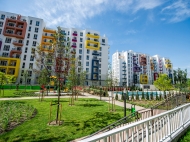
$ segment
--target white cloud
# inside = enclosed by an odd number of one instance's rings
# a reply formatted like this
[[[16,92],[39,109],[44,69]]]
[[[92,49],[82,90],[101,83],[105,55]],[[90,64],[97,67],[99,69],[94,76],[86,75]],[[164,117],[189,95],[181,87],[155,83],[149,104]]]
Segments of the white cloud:
[[[171,19],[170,17],[169,22],[179,22],[189,17],[190,17],[190,1],[188,0],[179,0],[177,1],[176,1],[170,5],[163,8],[162,11],[163,14],[167,14],[167,15],[171,16]]]
[[[137,20],[139,17],[136,17],[132,19],[128,22],[131,23]]]
[[[79,27],[83,25],[85,20],[94,16],[101,13],[104,9],[105,5],[106,4],[108,0],[94,0],[93,2],[88,0],[74,0],[70,1],[66,0],[35,0],[34,2],[35,6],[33,7],[34,13],[36,16],[45,20],[48,26],[54,26],[73,27]]]
[[[125,12],[132,11],[134,13],[142,9],[146,10],[148,9],[152,9],[159,6],[164,3],[164,0],[123,0],[117,1],[119,0],[113,0],[113,3],[117,10]]]
[[[124,33],[127,35],[136,34],[138,32],[135,30],[128,30]]]

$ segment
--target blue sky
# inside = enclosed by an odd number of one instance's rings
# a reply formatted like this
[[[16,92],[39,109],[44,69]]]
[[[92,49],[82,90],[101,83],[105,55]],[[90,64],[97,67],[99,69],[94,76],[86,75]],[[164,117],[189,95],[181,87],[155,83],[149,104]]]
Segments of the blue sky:
[[[0,0],[0,10],[20,14],[26,16],[38,17],[44,19],[48,27],[53,28],[59,26],[69,28],[91,29],[100,31],[101,35],[105,35],[108,37],[110,46],[110,57],[115,51],[130,50],[150,54],[148,55],[153,55],[157,54],[164,57],[168,57],[173,61],[174,69],[179,67],[183,69],[187,68],[190,73],[190,1],[188,0],[35,0],[31,1],[23,0],[19,0],[15,1],[11,0]]]

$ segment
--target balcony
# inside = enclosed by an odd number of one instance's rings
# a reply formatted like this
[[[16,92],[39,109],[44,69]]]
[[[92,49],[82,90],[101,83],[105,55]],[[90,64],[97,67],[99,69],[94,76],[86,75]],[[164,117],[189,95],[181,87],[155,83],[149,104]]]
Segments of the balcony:
[[[76,45],[72,45],[71,47],[76,48],[77,46]]]
[[[93,50],[92,55],[96,55],[99,56],[99,52],[95,51],[94,52]]]
[[[13,43],[15,46],[23,46],[23,44],[24,44],[22,40],[16,41],[18,40],[14,40]]]
[[[17,53],[15,54],[21,54],[22,52],[22,51],[15,48],[13,48],[10,52],[10,57],[13,57],[13,54]]]
[[[99,35],[95,34],[93,34],[87,33],[86,36],[88,37],[95,38],[99,39]]]
[[[76,33],[71,34],[74,36],[75,36],[79,35]]]
[[[73,42],[77,42],[77,39],[72,39]]]

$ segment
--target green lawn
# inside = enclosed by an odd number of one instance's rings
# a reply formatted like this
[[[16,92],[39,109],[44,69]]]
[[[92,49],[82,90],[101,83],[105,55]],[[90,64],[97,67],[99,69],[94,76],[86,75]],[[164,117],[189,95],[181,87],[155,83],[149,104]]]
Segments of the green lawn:
[[[19,89],[18,91],[14,89],[4,89],[4,96],[3,94],[3,90],[0,91],[0,98],[4,98],[15,97],[22,97],[20,95],[16,95],[13,93],[17,92],[21,92],[25,91],[25,89]],[[37,90],[26,90],[28,92],[37,92]],[[25,94],[24,96],[26,96]]]
[[[65,142],[88,135],[94,132],[123,117],[123,108],[116,106],[116,112],[111,112],[113,113],[108,112],[108,103],[94,99],[80,99],[76,101],[74,106],[69,106],[69,99],[61,99],[61,103],[63,107],[62,114],[62,120],[64,121],[63,125],[59,126],[48,126],[50,105],[51,101],[55,101],[57,99],[45,99],[42,103],[37,100],[23,100],[18,102],[26,103],[31,105],[37,109],[37,115],[33,118],[29,120],[18,126],[14,129],[1,135],[0,136],[0,142],[24,141],[57,141],[55,142],[61,141]],[[56,113],[55,112],[55,105],[53,109],[54,114],[53,115],[55,120]],[[128,115],[131,111],[127,111]]]
[[[181,137],[182,138],[178,141],[181,142],[190,142],[190,128],[185,135]]]

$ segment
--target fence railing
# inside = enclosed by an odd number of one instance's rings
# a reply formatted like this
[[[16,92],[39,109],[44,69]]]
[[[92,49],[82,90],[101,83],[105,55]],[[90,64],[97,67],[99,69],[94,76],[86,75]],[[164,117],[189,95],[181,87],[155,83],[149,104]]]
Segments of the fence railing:
[[[166,111],[174,108],[185,103],[186,103],[186,94],[178,94],[171,96],[165,99],[159,103],[153,106],[149,109],[144,109],[136,111],[136,112],[129,115],[125,117],[124,117],[117,121],[111,124],[96,132],[86,137],[88,137],[88,138],[99,134],[104,133],[113,129],[118,128],[123,126],[128,125],[135,122],[142,120],[164,112]]]
[[[169,141],[176,137],[177,135],[190,125],[190,103],[189,103],[163,113],[153,116],[137,122],[121,127],[117,128],[101,134],[93,136],[89,138],[79,141],[82,142],[97,142],[95,141],[104,142],[119,142],[126,141],[124,142],[133,141],[151,142],[164,141]]]

